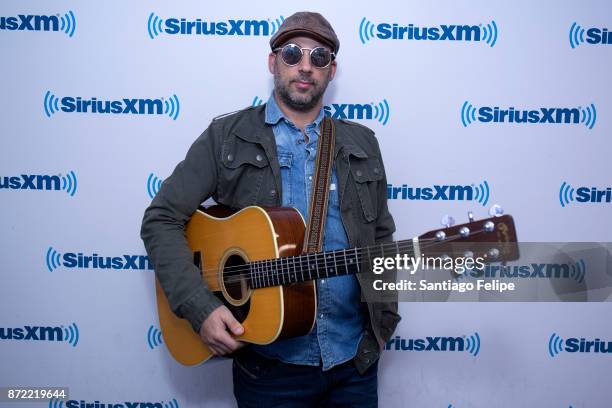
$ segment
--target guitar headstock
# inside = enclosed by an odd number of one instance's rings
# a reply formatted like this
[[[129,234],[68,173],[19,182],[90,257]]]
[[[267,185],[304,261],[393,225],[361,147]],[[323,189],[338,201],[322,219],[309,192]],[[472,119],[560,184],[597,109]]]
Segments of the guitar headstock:
[[[519,258],[516,230],[513,218],[508,214],[475,221],[470,218],[470,222],[463,224],[450,226],[430,231],[418,237],[420,247],[422,252],[431,255],[444,255],[452,258],[469,256],[474,258],[481,257],[487,262],[502,262],[515,260]]]

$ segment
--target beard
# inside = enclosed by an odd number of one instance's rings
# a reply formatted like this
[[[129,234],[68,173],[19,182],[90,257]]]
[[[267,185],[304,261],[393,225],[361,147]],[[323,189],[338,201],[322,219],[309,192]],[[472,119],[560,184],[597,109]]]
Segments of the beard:
[[[296,111],[304,112],[309,111],[316,107],[321,100],[324,93],[330,81],[329,76],[321,81],[317,81],[309,75],[300,73],[299,75],[293,78],[286,77],[282,77],[278,68],[277,68],[274,74],[274,86],[277,96],[290,108]],[[312,84],[312,88],[304,93],[297,90],[291,90],[292,83],[297,81],[304,81]]]

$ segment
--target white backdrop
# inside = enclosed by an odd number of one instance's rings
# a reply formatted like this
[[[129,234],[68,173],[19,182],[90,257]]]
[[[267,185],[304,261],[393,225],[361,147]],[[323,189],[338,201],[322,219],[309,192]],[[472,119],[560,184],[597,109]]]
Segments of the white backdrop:
[[[611,241],[611,122],[611,39],[597,40],[612,23],[612,6],[606,1],[566,2],[411,2],[266,2],[148,2],[4,1],[0,6],[1,81],[0,226],[2,230],[0,302],[0,386],[68,386],[72,396],[68,407],[97,402],[108,404],[148,403],[160,407],[233,406],[230,363],[218,360],[196,368],[182,367],[171,358],[160,338],[155,306],[154,281],[139,234],[141,215],[158,187],[214,116],[268,100],[273,81],[267,70],[268,40],[281,18],[305,8],[323,13],[332,23],[341,41],[337,73],[325,100],[331,114],[369,109],[372,116],[354,119],[372,128],[379,138],[391,187],[468,186],[472,199],[390,199],[390,206],[398,228],[396,238],[408,238],[438,226],[441,215],[451,213],[462,223],[469,209],[482,218],[491,204],[498,203],[515,217],[520,241]],[[548,348],[552,338],[612,341],[608,303],[401,303],[400,339],[479,336],[479,351],[385,351],[380,368],[380,402],[384,407],[610,407],[612,356],[607,353],[555,351]],[[181,20],[215,22],[219,31],[232,20],[265,20],[258,35],[171,34],[172,28]],[[562,109],[574,109],[570,123],[528,123],[488,122],[486,113],[494,109],[526,111],[549,122],[542,110],[564,115]],[[393,24],[450,31],[456,39],[424,40],[383,38]],[[77,100],[113,101],[129,113],[109,114],[71,111]],[[116,257],[114,270],[79,264],[79,256]],[[151,114],[135,114],[122,100],[155,100]],[[476,26],[470,40],[456,38],[460,30],[449,26]],[[599,202],[583,202],[582,197],[593,189],[603,192]]]

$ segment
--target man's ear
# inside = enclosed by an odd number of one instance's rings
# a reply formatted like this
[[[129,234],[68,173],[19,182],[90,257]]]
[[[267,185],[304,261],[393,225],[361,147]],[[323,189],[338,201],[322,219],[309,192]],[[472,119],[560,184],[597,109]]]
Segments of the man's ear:
[[[329,81],[333,80],[335,76],[337,68],[337,64],[335,60],[331,62],[330,66]]]
[[[275,71],[276,59],[276,54],[272,52],[271,51],[268,57],[268,64],[269,72],[274,75]]]

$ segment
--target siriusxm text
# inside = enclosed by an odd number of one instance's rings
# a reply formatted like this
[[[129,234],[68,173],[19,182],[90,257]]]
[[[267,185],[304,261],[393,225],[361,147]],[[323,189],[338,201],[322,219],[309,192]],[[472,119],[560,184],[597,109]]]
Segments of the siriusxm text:
[[[404,25],[384,23],[380,23],[376,27],[377,32],[376,37],[380,39],[409,40],[424,40],[441,41],[445,40],[450,41],[481,41],[481,30],[479,26],[475,25],[443,25],[431,27],[419,27],[412,24]]]
[[[14,340],[37,341],[64,341],[62,327],[24,326],[25,327],[7,328],[0,327],[0,340]]]
[[[29,189],[34,190],[61,190],[61,180],[60,176],[54,175],[42,175],[22,174],[18,176],[4,176],[0,177],[0,189],[18,189],[25,190]]]
[[[0,30],[17,30],[21,31],[25,30],[32,31],[59,31],[60,22],[58,16],[52,15],[24,15],[20,14],[16,16],[0,17]]]
[[[387,184],[387,198],[390,199],[415,200],[473,200],[474,194],[473,186],[469,185],[434,185],[431,187],[410,187],[404,183],[402,186],[394,186],[391,184]]]
[[[465,351],[465,339],[462,337],[429,337],[413,339],[407,339],[396,336],[385,343],[385,350],[408,351]]]
[[[162,30],[167,34],[187,34],[229,36],[247,36],[251,35],[256,36],[268,36],[270,33],[270,23],[265,20],[231,20],[217,22],[205,21],[198,19],[191,21],[184,18],[169,18],[164,20],[165,29]]]

